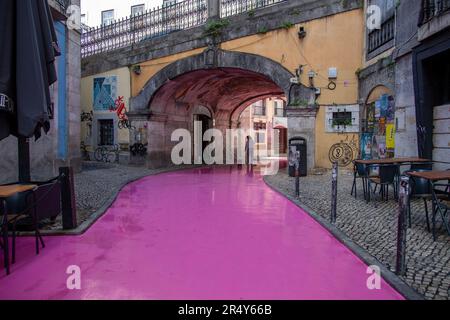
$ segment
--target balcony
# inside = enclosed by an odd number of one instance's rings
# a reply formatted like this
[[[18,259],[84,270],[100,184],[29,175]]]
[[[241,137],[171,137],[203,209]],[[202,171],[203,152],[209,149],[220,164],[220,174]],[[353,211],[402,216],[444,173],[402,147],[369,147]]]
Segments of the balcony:
[[[209,17],[208,6],[209,0],[185,0],[162,7],[154,8],[136,16],[131,16],[114,21],[108,25],[91,28],[82,27],[82,57],[85,58],[92,55],[111,51],[134,45],[140,42],[169,34],[175,32],[192,28],[204,25]],[[225,18],[245,13],[250,16],[254,15],[256,10],[263,9],[287,2],[287,0],[212,0],[218,4],[219,8],[218,16]],[[52,7],[59,6],[61,10],[71,4],[69,0],[49,0]],[[60,9],[53,9],[57,11]]]
[[[445,12],[450,10],[450,0],[425,0],[423,5],[422,12],[422,24],[424,24],[430,21],[434,18],[438,16],[439,16]]]
[[[418,40],[422,41],[443,30],[450,27],[450,0],[425,0],[422,9],[421,16],[421,20],[420,27],[418,33]]]
[[[87,57],[92,55],[126,47],[140,42],[146,40],[166,35],[176,31],[185,30],[204,24],[208,18],[207,5],[207,0],[186,0],[162,8],[158,8],[147,11],[141,14],[117,20],[111,24],[83,30],[81,43],[82,47],[82,58]]]
[[[253,12],[254,10],[263,8],[278,4],[287,0],[221,0],[221,18],[228,17],[247,12]]]
[[[368,54],[373,56],[378,54],[386,50],[389,43],[394,40],[395,34],[395,16],[392,16],[382,23],[381,28],[371,31],[368,36]]]

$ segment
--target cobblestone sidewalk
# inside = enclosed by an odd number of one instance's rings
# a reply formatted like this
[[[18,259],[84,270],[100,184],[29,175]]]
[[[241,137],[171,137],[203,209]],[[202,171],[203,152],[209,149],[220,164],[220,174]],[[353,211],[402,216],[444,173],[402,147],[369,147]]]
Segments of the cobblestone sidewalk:
[[[390,201],[384,202],[378,199],[368,204],[364,201],[363,197],[361,181],[358,181],[358,200],[350,195],[353,178],[351,172],[341,172],[339,178],[338,197],[338,217],[336,226],[350,238],[393,271],[395,270],[397,214],[397,204],[390,195]],[[448,300],[450,295],[450,237],[442,227],[439,231],[439,236],[436,242],[433,242],[432,236],[427,230],[423,202],[412,200],[412,228],[408,230],[407,239],[407,273],[403,280],[427,299],[433,299]],[[328,172],[321,176],[312,176],[301,178],[301,194],[298,202],[314,211],[325,219],[329,219],[331,203],[331,174]],[[290,178],[284,170],[275,176],[266,177],[266,181],[273,187],[283,193],[295,197],[294,178]]]

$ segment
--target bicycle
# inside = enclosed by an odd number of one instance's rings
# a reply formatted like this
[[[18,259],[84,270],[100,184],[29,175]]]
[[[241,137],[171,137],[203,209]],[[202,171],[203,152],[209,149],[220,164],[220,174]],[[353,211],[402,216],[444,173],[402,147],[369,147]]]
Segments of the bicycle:
[[[116,113],[119,120],[118,123],[118,128],[121,129],[127,129],[131,131],[135,131],[136,129],[131,123],[127,116],[127,109],[126,109],[123,96],[119,96],[115,101],[115,105],[110,108],[110,112],[112,112]]]
[[[80,146],[82,158],[85,161],[89,161],[91,160],[90,157],[87,145],[83,142],[81,142]]]
[[[127,129],[133,131],[137,130],[136,129],[136,127],[132,126],[131,122],[127,119],[122,119],[118,121],[118,128],[121,129]]]
[[[131,152],[133,156],[140,156],[142,157],[146,155],[147,153],[147,144],[145,144],[145,145],[141,143],[137,143],[130,147],[130,152]]]

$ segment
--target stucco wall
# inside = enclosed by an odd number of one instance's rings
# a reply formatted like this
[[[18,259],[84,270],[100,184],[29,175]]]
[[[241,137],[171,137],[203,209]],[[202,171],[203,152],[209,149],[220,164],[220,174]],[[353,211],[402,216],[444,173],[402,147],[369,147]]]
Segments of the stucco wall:
[[[81,83],[81,104],[82,112],[89,112],[93,111],[93,92],[94,78],[100,77],[115,76],[117,77],[117,96],[123,96],[126,107],[129,108],[129,99],[131,95],[130,78],[130,71],[128,67],[124,67],[118,69],[92,76],[82,78]],[[119,130],[117,125],[118,121],[118,117],[114,112],[106,111],[94,111],[94,116],[92,126],[92,134],[89,138],[87,124],[85,121],[81,125],[81,141],[85,142],[86,145],[95,147],[97,145],[98,131],[97,123],[99,119],[113,119],[115,128],[115,142],[121,144],[129,144],[129,129],[123,129]],[[115,100],[118,97],[114,97]]]

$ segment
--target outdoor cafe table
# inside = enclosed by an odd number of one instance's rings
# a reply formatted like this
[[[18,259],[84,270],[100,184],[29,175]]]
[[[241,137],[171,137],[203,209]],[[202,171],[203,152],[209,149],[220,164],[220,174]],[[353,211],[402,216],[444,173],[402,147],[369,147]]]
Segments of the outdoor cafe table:
[[[407,173],[411,176],[425,179],[431,182],[441,181],[446,180],[450,180],[450,171],[427,171],[423,172],[413,172]]]
[[[2,228],[4,259],[4,263],[7,275],[10,273],[9,264],[9,252],[8,229],[8,215],[7,202],[6,204],[7,199],[11,197],[21,193],[35,190],[37,186],[35,185],[10,185],[8,186],[0,186],[0,201],[3,205],[3,220],[1,224]]]
[[[367,165],[387,165],[392,164],[394,165],[414,163],[426,163],[431,162],[431,160],[422,158],[414,157],[410,157],[406,158],[393,158],[377,159],[363,160],[361,159],[355,160],[355,164],[356,163]]]
[[[367,165],[365,166],[375,165],[373,166],[380,165],[397,165],[399,166],[407,164],[414,164],[427,163],[431,162],[431,160],[423,158],[415,157],[407,157],[403,158],[393,158],[377,159],[363,160],[361,159],[355,160],[355,163],[360,164]],[[368,201],[370,201],[370,190],[367,196]],[[369,182],[367,180],[367,189],[368,187]],[[397,178],[397,185],[398,183],[399,175]]]

